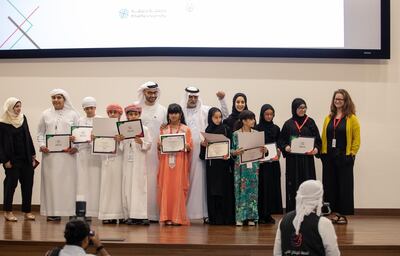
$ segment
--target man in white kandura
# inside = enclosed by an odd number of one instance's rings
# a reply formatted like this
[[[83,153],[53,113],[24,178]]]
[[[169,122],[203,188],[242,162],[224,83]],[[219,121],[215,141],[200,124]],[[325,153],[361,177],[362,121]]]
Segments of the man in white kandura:
[[[167,123],[167,109],[158,102],[160,97],[160,89],[157,83],[149,81],[141,85],[138,90],[138,100],[137,104],[142,107],[141,119],[144,125],[149,129],[152,139],[152,144],[150,149],[147,153],[147,168],[148,172],[147,174],[148,216],[150,221],[159,221],[159,211],[157,201],[157,184],[158,162],[159,162],[158,157],[157,143],[159,138],[160,127],[163,123]]]
[[[187,206],[188,219],[203,219],[207,223],[208,215],[206,190],[206,181],[205,162],[199,158],[201,138],[200,136],[200,132],[204,132],[208,124],[208,112],[211,107],[204,105],[199,95],[200,91],[197,87],[187,87],[181,104],[185,117],[187,125],[191,130],[193,143],[193,156],[190,171],[190,185]],[[223,119],[228,116],[228,109],[224,98],[226,93],[220,91],[216,94],[220,103]]]
[[[101,181],[101,156],[92,154],[92,143],[89,141],[77,145],[79,150],[77,158],[78,158],[78,163],[77,196],[82,196],[81,200],[86,201],[86,217],[97,217],[99,210],[100,185]],[[79,119],[78,125],[82,126],[93,127],[93,117],[101,117],[96,114],[96,102],[95,98],[89,96],[84,98],[82,102],[82,107],[86,115],[86,116]]]
[[[76,147],[71,147],[67,149],[62,153],[49,153],[49,149],[46,146],[46,135],[57,134],[71,134],[71,126],[78,124],[79,116],[78,112],[72,106],[68,93],[61,89],[53,89],[50,93],[53,106],[43,112],[39,122],[37,139],[42,153],[41,180],[41,215],[47,216],[47,221],[57,221],[61,220],[61,216],[75,216],[76,186],[77,174]]]
[[[317,180],[307,180],[301,184],[297,192],[296,199],[296,210],[286,214],[279,223],[276,235],[273,256],[289,255],[316,255],[339,256],[340,252],[338,248],[337,239],[334,228],[330,220],[321,216],[321,209],[323,205],[323,187],[321,182]]]

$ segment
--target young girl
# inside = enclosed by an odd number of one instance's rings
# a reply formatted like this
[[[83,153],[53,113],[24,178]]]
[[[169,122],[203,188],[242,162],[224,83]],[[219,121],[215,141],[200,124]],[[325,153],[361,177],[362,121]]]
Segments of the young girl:
[[[102,220],[103,224],[116,224],[118,219],[122,220],[124,216],[123,217],[122,196],[122,159],[123,155],[121,151],[117,145],[117,151],[115,155],[109,155],[103,156],[102,162],[101,173],[101,187],[100,192],[99,215],[98,219]],[[117,104],[112,104],[107,107],[107,114],[109,118],[116,118],[119,120],[123,112],[122,107]],[[119,135],[115,135],[115,140],[119,143],[122,139]]]
[[[222,122],[225,124],[232,130],[230,131],[234,130],[234,127],[239,118],[240,113],[244,110],[248,110],[247,102],[247,98],[245,94],[241,93],[236,93],[233,98],[232,107],[232,113]]]
[[[186,126],[183,112],[181,106],[177,104],[171,104],[168,108],[167,115],[168,121],[168,125],[160,130],[160,135],[169,134],[185,133],[186,138],[185,151],[176,153],[160,154],[158,181],[158,198],[160,210],[160,221],[168,225],[189,225],[190,223],[186,211],[186,204],[189,186],[189,170],[191,158],[192,141],[191,130]],[[158,144],[158,149],[161,150],[161,140]]]
[[[271,214],[282,214],[283,210],[282,209],[281,182],[281,172],[279,160],[280,152],[278,149],[278,154],[274,160],[275,161],[265,162],[260,164],[259,181],[259,189],[258,208],[260,223],[265,223],[274,224],[275,220],[271,216]],[[264,132],[264,140],[265,144],[273,143],[277,143],[280,133],[280,128],[274,124],[273,119],[275,115],[275,110],[271,105],[266,104],[261,107],[259,123],[256,127],[258,131]]]
[[[238,134],[245,132],[257,132],[253,129],[255,122],[255,117],[254,113],[248,110],[243,110],[239,116],[239,120],[236,126],[236,130],[233,134],[232,141],[232,155],[237,158],[235,160],[234,175],[235,196],[236,206],[236,226],[242,226],[244,221],[250,226],[254,226],[258,220],[258,181],[259,163],[258,161],[252,162],[250,167],[246,164],[241,164],[239,156],[244,153],[244,148],[239,148]],[[264,146],[259,149],[263,152],[265,152]]]
[[[147,127],[143,125],[143,130],[144,138],[136,137],[132,139],[125,139],[121,145],[123,149],[123,183],[122,185],[124,216],[128,218],[127,225],[149,225],[147,207],[147,169],[146,160],[148,151],[151,147],[152,138]],[[125,107],[125,113],[128,121],[140,119],[142,109],[139,105],[133,104]]]
[[[207,194],[207,204],[208,208],[209,224],[220,225],[229,224],[233,224],[235,216],[234,213],[234,203],[233,180],[233,175],[230,169],[229,159],[227,155],[225,159],[205,160],[205,156],[207,141],[203,141],[201,147],[200,158],[206,161],[206,172]],[[214,107],[209,110],[208,117],[208,125],[205,131],[206,133],[221,134],[225,135],[227,138],[231,138],[231,130],[226,125],[222,124],[222,112],[217,108]]]

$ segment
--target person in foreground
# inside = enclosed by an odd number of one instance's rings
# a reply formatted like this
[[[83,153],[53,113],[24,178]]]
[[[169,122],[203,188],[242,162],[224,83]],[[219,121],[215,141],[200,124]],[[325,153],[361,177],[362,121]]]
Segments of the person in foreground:
[[[96,254],[102,256],[109,256],[109,254],[101,243],[99,238],[97,234],[91,233],[88,223],[81,220],[77,220],[75,219],[68,222],[65,227],[64,236],[66,240],[66,244],[62,249],[58,247],[48,251],[45,256],[51,256],[55,255],[64,256],[72,256],[94,255],[92,254],[87,254],[86,251],[89,247],[91,242],[96,249]]]
[[[337,242],[337,239],[333,225],[329,219],[320,216],[323,203],[323,187],[321,182],[316,180],[307,180],[301,184],[297,192],[296,201],[296,210],[290,212],[283,217],[279,224],[275,240],[273,255],[317,255],[338,256],[340,253]]]

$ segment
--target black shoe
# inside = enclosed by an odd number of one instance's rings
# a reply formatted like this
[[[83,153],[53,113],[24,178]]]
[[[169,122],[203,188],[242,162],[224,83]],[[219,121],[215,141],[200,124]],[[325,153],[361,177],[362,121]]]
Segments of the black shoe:
[[[150,225],[150,221],[148,219],[144,219],[141,221],[141,225],[145,225],[146,226]]]
[[[102,224],[117,224],[117,220],[115,219],[110,219],[106,220],[102,220]]]
[[[271,216],[267,217],[267,219],[265,221],[266,224],[275,224],[276,222],[274,218],[271,217],[273,216]]]
[[[137,219],[130,218],[124,222],[126,223],[124,224],[131,225],[136,225],[138,221]]]
[[[52,222],[61,221],[61,217],[59,216],[48,216],[47,219],[47,221]]]
[[[91,222],[92,220],[92,218],[90,217],[85,217],[85,221],[87,222]]]
[[[207,217],[203,218],[203,224],[209,224],[209,219],[210,218]]]

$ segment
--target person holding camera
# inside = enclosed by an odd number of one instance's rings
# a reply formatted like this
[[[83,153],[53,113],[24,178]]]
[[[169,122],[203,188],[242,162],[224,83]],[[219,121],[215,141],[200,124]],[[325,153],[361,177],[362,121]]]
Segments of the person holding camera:
[[[94,255],[92,254],[87,254],[85,249],[88,249],[91,244],[96,248],[96,254],[102,256],[109,256],[109,254],[101,243],[98,235],[91,231],[89,226],[87,222],[80,220],[75,219],[68,222],[65,227],[64,236],[66,240],[66,244],[62,249],[57,247],[47,252],[45,256],[57,256],[55,255],[64,256],[73,256]]]

